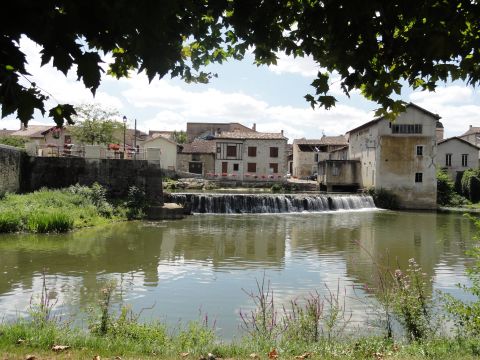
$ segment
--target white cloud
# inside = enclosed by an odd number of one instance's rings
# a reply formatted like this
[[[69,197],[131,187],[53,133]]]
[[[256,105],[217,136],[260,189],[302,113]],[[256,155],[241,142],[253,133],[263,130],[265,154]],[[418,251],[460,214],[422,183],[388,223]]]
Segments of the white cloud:
[[[409,99],[416,104],[434,113],[438,114],[442,117],[441,121],[444,125],[446,137],[461,135],[468,130],[469,125],[480,126],[480,106],[478,103],[478,92],[471,87],[455,85],[440,87],[434,92],[414,92],[410,94]]]
[[[297,57],[289,56],[284,53],[277,53],[278,58],[277,63],[278,64],[269,66],[268,69],[273,72],[280,75],[286,73],[297,74],[302,76],[311,78],[316,76],[320,68],[311,56],[303,57]]]
[[[130,87],[122,93],[130,104],[157,113],[144,121],[138,126],[145,130],[150,129],[185,129],[186,123],[198,121],[207,122],[239,122],[249,127],[256,122],[258,131],[271,132],[279,132],[283,130],[290,139],[305,137],[319,137],[324,133],[328,135],[339,135],[360,124],[371,119],[371,115],[367,112],[350,106],[340,105],[328,111],[321,109],[312,110],[307,104],[303,107],[285,106],[273,106],[252,96],[239,92],[226,93],[210,88],[200,91],[195,88],[190,90],[175,84],[167,80],[155,80],[150,84],[140,76],[129,81]]]

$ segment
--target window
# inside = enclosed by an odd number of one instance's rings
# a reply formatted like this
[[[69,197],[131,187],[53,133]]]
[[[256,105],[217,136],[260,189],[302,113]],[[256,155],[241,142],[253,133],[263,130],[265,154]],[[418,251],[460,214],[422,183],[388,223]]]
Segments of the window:
[[[239,171],[239,164],[238,163],[234,163],[233,166],[233,171]]]
[[[216,150],[217,153],[221,153],[221,148],[219,145]]]
[[[422,132],[422,125],[418,124],[393,124],[391,128],[392,128],[392,133],[395,134],[421,134]]]
[[[271,163],[269,164],[269,168],[270,168],[272,173],[278,173],[278,163]]]
[[[237,151],[237,147],[232,145],[228,145],[230,146],[227,146],[227,156],[230,157],[236,157]]]
[[[71,144],[71,135],[65,135],[64,138],[64,143],[67,144]]]
[[[248,156],[251,157],[256,157],[257,153],[257,148],[255,147],[248,147]]]
[[[452,154],[446,154],[445,161],[445,166],[451,166],[452,160]]]
[[[423,181],[423,173],[415,173],[415,183],[422,183]]]
[[[192,156],[191,160],[194,161],[200,161],[200,154],[192,154]]]
[[[247,163],[247,171],[250,172],[254,172],[252,173],[256,172],[256,163]]]
[[[319,155],[320,154],[316,153],[314,155],[314,162],[318,162],[319,160]]]
[[[421,145],[417,145],[416,148],[416,155],[419,156],[423,156],[423,146]]]
[[[468,165],[468,154],[462,154],[462,165],[463,167],[467,167]]]
[[[332,168],[332,176],[338,176],[340,171],[338,170],[340,170],[338,166],[334,165]]]
[[[278,147],[270,147],[270,157],[274,158],[278,157]]]

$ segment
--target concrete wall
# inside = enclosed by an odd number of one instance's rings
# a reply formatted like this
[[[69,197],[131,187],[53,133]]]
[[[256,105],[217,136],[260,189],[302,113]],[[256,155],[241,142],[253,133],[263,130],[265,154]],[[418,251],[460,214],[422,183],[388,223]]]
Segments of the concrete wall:
[[[318,163],[315,160],[315,155],[319,154],[318,155],[318,161],[328,160],[329,156],[328,152],[301,151],[300,150],[298,144],[293,144],[293,171],[292,175],[299,178],[311,175],[317,172]]]
[[[328,191],[332,191],[334,186],[359,186],[361,183],[361,165],[359,160],[326,160],[319,163],[319,180],[320,184],[326,186]]]
[[[376,162],[377,156],[378,134],[378,124],[374,124],[374,125],[351,134],[349,138],[349,153],[348,158],[351,160],[357,160],[361,161],[361,172],[362,186],[366,188],[376,186]]]
[[[171,170],[175,170],[177,166],[177,144],[172,141],[160,136],[156,138],[145,142],[140,146],[144,149],[148,149],[157,148],[161,149],[161,164],[162,168]]]
[[[471,168],[477,168],[479,164],[478,156],[479,152],[478,148],[457,139],[453,138],[437,145],[437,154],[435,161],[437,168],[445,168],[452,180],[455,180],[457,172],[461,171],[462,172]],[[467,166],[462,166],[462,154],[468,154],[468,161]],[[451,154],[451,165],[447,167],[446,160],[446,154]]]
[[[163,199],[161,183],[162,172],[157,163],[153,163],[141,160],[133,161],[114,159],[57,158],[37,157],[29,157],[26,162],[24,169],[26,175],[22,179],[21,191],[34,191],[42,187],[55,188],[66,187],[78,183],[82,185],[90,185],[97,182],[104,186],[115,196],[125,196],[130,186],[134,185],[145,190],[149,194],[149,198],[154,200]]]
[[[21,176],[22,160],[26,157],[25,153],[17,148],[5,145],[0,144],[0,193],[9,192],[16,192],[20,191],[21,185]]]

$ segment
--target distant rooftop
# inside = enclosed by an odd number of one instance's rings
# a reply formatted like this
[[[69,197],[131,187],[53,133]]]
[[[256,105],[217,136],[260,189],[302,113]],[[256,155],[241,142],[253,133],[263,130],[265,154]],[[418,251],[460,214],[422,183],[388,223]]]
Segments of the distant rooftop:
[[[462,136],[473,135],[479,133],[480,133],[480,127],[474,127],[471,125],[470,124],[469,130],[460,136]]]
[[[348,143],[346,139],[343,135],[339,135],[341,136],[324,136],[320,139],[304,139],[306,138],[298,139],[294,139],[293,144],[300,145],[345,145]]]
[[[216,146],[215,141],[209,140],[194,140],[194,141],[190,143],[182,144],[183,148],[182,153],[190,154],[195,153],[210,153],[215,154],[216,148]]]
[[[283,133],[284,132],[279,133],[275,133],[253,132],[244,132],[236,131],[234,132],[223,132],[215,136],[215,139],[249,139],[280,140],[287,140]]]

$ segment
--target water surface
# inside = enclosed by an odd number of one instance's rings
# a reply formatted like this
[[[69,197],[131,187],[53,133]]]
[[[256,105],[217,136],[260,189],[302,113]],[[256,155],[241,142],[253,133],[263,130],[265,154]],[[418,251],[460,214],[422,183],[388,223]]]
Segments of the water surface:
[[[319,213],[232,215],[197,215],[176,221],[120,223],[77,231],[66,235],[0,235],[0,314],[9,319],[24,314],[32,298],[40,293],[44,270],[51,296],[58,299],[57,309],[66,314],[80,314],[95,303],[95,298],[106,279],[117,279],[121,291],[116,300],[132,304],[134,311],[144,310],[141,317],[166,320],[169,324],[196,319],[207,314],[210,320],[216,319],[218,333],[227,339],[238,333],[239,311],[251,309],[252,304],[246,292],[256,288],[256,281],[264,277],[270,281],[276,301],[280,304],[315,290],[326,293],[328,288],[346,295],[346,303],[354,322],[361,324],[371,315],[365,308],[365,302],[357,300],[366,296],[364,285],[373,283],[372,275],[377,266],[405,267],[409,258],[415,258],[426,273],[434,277],[433,287],[461,296],[454,284],[465,281],[464,272],[466,260],[464,253],[472,244],[472,236],[475,231],[471,222],[460,214],[439,214],[427,212],[398,212],[369,210]]]

